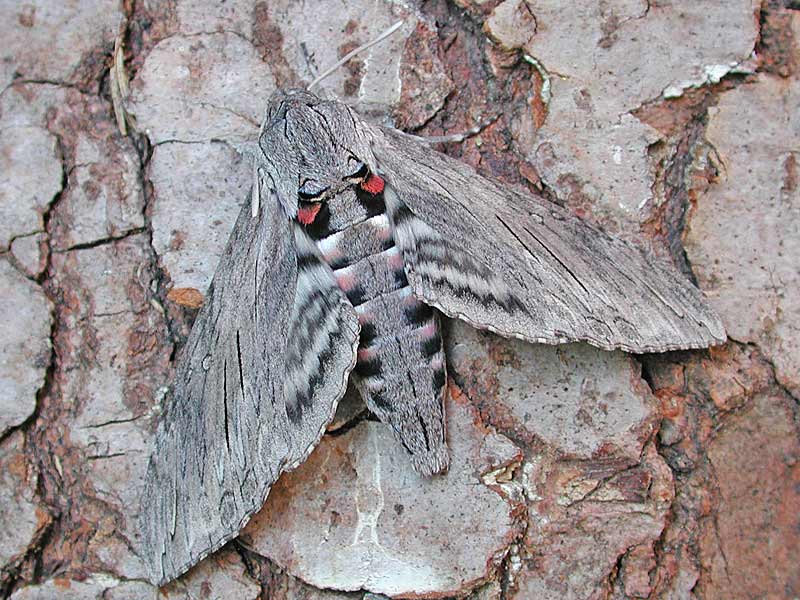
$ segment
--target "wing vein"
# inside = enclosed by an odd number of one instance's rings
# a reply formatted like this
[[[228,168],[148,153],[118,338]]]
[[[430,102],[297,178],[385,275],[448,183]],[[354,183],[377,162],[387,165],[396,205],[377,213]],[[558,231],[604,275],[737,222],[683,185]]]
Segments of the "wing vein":
[[[228,413],[229,409],[228,404],[227,375],[227,359],[224,360],[223,367],[223,398],[224,420],[225,437],[228,454],[230,454],[230,441],[229,420]]]
[[[544,243],[527,227],[522,228],[559,264],[580,287],[586,293],[587,297],[590,296],[589,291],[575,274],[569,266]],[[586,304],[582,302],[582,304],[590,310]]]

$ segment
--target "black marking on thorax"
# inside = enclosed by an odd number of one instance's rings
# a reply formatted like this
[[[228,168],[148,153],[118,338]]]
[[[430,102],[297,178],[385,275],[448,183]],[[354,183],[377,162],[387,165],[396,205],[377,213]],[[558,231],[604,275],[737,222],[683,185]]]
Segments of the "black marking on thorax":
[[[341,231],[377,215],[385,214],[386,206],[382,195],[373,196],[357,188],[349,188],[334,196],[322,203],[319,212],[313,222],[305,228],[308,234],[314,241],[322,240],[337,232]]]

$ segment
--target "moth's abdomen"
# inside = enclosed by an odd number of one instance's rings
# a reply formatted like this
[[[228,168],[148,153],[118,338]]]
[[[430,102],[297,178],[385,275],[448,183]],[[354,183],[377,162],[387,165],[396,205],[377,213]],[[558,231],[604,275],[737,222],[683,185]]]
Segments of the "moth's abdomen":
[[[318,213],[325,221],[310,224],[306,230],[316,244],[322,258],[331,268],[338,284],[356,310],[362,327],[360,358],[356,370],[364,373],[373,372],[381,354],[393,354],[389,349],[391,343],[403,345],[402,364],[430,360],[442,349],[438,321],[433,310],[413,296],[404,269],[403,255],[395,242],[382,194],[371,194],[362,190],[348,190],[330,200]]]
[[[391,391],[406,386],[417,394],[423,391],[427,394],[440,395],[445,382],[445,362],[438,316],[435,311],[415,298],[407,285],[393,292],[373,299],[357,307],[362,334],[357,356],[356,372],[363,380],[375,403],[381,405],[391,405]]]
[[[306,231],[314,240],[323,259],[331,268],[338,284],[356,310],[362,328],[355,370],[358,385],[367,403],[380,419],[391,426],[410,453],[417,470],[427,474],[438,472],[447,467],[447,456],[444,438],[442,395],[446,379],[445,362],[438,316],[435,310],[419,301],[413,294],[405,273],[403,255],[395,240],[380,188],[378,193],[348,190],[331,199],[319,211],[322,221],[309,224]]]

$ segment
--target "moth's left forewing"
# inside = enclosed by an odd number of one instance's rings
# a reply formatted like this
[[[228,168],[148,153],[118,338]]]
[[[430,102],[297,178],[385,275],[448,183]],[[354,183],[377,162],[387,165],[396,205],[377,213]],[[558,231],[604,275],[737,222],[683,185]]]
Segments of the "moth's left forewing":
[[[254,219],[248,206],[242,210],[179,361],[170,404],[159,425],[141,500],[142,549],[153,582],[159,585],[175,578],[237,534],[253,513],[260,509],[270,488],[280,474],[300,464],[317,443],[333,416],[355,362],[359,325],[354,311],[328,270],[320,269],[316,256],[307,256],[294,237],[295,225],[282,210],[273,193]]]
[[[263,328],[263,321],[288,322],[292,304],[291,295],[281,296],[275,289],[294,289],[296,277],[293,249],[287,242],[286,225],[273,213],[263,211],[254,220],[246,208],[240,215],[178,363],[170,400],[158,428],[142,495],[142,516],[143,549],[154,583],[161,584],[177,576],[235,534],[243,522],[260,507],[267,490],[280,471],[281,456],[287,454],[287,447],[273,449],[266,441],[267,426],[281,421],[278,410],[262,402],[257,393],[276,387],[283,374],[282,351],[285,345],[285,331]]]
[[[386,182],[386,200],[399,246],[403,249],[408,277],[416,295],[449,316],[460,318],[477,327],[534,342],[553,343],[584,341],[607,350],[618,348],[633,352],[657,352],[675,349],[705,347],[725,340],[725,331],[718,316],[706,303],[700,291],[668,265],[634,247],[595,228],[548,201],[503,187],[477,174],[471,167],[444,155],[411,138],[380,127],[368,125],[372,138],[372,148],[380,171]]]

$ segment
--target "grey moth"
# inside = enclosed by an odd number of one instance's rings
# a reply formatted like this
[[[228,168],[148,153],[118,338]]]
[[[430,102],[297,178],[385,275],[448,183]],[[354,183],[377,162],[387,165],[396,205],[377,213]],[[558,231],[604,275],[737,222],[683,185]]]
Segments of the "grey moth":
[[[418,473],[432,475],[448,468],[443,408],[447,367],[440,332],[441,315],[461,319],[475,327],[535,343],[587,342],[600,348],[642,353],[704,347],[725,341],[723,325],[695,287],[672,269],[640,250],[593,227],[544,199],[504,187],[477,174],[473,169],[404,134],[363,121],[350,107],[300,90],[276,92],[270,100],[258,143],[251,207],[242,209],[177,366],[171,402],[159,426],[143,492],[141,525],[144,552],[154,583],[168,582],[235,536],[262,504],[278,476],[302,463],[326,431],[350,378],[376,416],[393,430]]]

